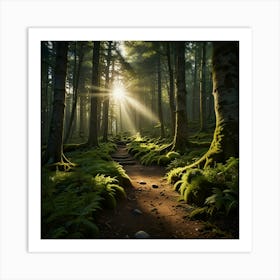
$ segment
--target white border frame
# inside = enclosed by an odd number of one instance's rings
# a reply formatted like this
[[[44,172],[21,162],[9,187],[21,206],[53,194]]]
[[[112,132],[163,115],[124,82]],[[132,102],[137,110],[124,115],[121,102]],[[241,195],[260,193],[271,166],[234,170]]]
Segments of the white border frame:
[[[188,28],[182,27],[140,28],[102,28],[29,28],[29,35],[29,160],[29,180],[29,203],[29,224],[29,252],[161,252],[174,252],[176,247],[176,252],[250,252],[252,244],[252,229],[251,225],[252,217],[251,196],[252,176],[252,151],[251,147],[252,139],[252,96],[251,83],[252,64],[251,57],[252,50],[251,41],[251,30],[247,28]],[[178,40],[189,41],[239,41],[240,59],[240,160],[240,239],[218,239],[204,240],[198,239],[172,240],[104,240],[100,239],[84,240],[48,240],[40,238],[40,136],[40,82],[40,41],[55,41],[57,40],[73,41],[78,40],[82,41],[135,40],[153,40],[174,41]]]

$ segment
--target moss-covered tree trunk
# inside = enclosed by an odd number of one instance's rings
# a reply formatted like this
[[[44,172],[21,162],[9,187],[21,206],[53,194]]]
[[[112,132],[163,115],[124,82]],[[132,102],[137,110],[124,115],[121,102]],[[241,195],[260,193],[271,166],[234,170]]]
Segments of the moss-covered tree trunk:
[[[54,96],[53,109],[48,140],[46,152],[43,159],[43,164],[47,163],[50,164],[63,162],[63,145],[62,141],[63,135],[63,128],[65,105],[65,87],[67,64],[67,60],[68,42],[60,41],[56,45],[56,60],[54,76]]]
[[[176,83],[177,87],[176,104],[177,102],[176,116],[175,133],[173,143],[173,149],[175,150],[184,152],[188,145],[187,119],[186,106],[186,96],[187,96],[185,76],[185,42],[176,42]]]
[[[211,166],[216,162],[224,162],[231,157],[239,157],[239,42],[213,42],[213,90],[216,121],[216,126],[213,139],[210,147],[207,153],[199,160],[190,166],[188,167],[197,166],[203,167]]]
[[[239,42],[214,42],[213,47],[213,86],[214,102],[216,118],[216,128],[213,141],[211,147],[215,148],[216,147],[220,155],[221,160],[224,161],[232,156],[237,157],[239,156]]]
[[[98,146],[98,99],[99,77],[99,66],[100,46],[100,42],[95,40],[93,48],[92,61],[92,79],[91,98],[90,96],[91,104],[90,117],[89,130],[88,145],[91,146]]]

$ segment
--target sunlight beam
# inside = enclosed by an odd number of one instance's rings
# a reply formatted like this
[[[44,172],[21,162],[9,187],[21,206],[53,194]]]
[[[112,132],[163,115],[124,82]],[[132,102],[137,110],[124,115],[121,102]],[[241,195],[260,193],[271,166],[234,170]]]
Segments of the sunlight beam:
[[[136,126],[137,125],[133,123],[131,114],[133,113],[128,111],[128,106],[127,102],[125,102],[121,105],[123,105],[121,109],[122,109],[122,115],[123,127],[126,127],[128,131],[129,132],[133,135],[134,134],[137,132]]]
[[[144,105],[135,99],[131,97],[127,96],[126,95],[126,99],[129,103],[133,107],[143,116],[149,120],[156,122],[159,122],[158,117],[156,116]]]

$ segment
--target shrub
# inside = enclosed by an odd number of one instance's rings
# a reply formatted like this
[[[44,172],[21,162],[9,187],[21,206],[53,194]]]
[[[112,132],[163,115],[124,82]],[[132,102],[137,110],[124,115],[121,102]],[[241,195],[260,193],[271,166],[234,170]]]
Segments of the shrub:
[[[96,212],[100,211],[104,208],[115,208],[117,204],[117,200],[126,198],[126,194],[122,186],[127,186],[131,184],[129,178],[126,174],[121,165],[112,161],[110,155],[115,149],[115,145],[111,143],[101,144],[99,148],[90,149],[85,151],[78,150],[72,151],[66,155],[76,164],[71,172],[53,171],[42,167],[42,210],[41,214],[42,220],[42,238],[92,238],[97,237],[99,231],[95,221]]]
[[[187,203],[202,207],[206,211],[208,216],[214,216],[221,215],[219,216],[237,215],[239,204],[239,178],[238,174],[239,168],[239,163],[237,158],[229,158],[225,164],[217,163],[214,169],[209,167],[204,169],[180,167],[172,170],[168,172],[167,177],[169,182],[175,183],[174,190],[179,191],[181,196],[179,197],[187,202]]]

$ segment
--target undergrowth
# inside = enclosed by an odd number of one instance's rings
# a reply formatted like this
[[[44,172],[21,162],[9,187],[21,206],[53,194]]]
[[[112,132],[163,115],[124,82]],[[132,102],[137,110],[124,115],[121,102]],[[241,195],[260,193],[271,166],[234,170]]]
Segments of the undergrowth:
[[[153,138],[152,140],[147,137],[139,137],[139,136],[128,144],[128,152],[136,158],[140,160],[141,164],[146,165],[158,165],[165,166],[175,159],[181,155],[179,153],[172,151],[166,151],[166,149],[170,144],[165,142],[164,140],[158,139]]]
[[[202,219],[229,217],[238,219],[239,207],[239,163],[238,159],[232,157],[227,160],[228,161],[224,164],[219,163],[213,168],[208,167],[204,169],[194,168],[185,169],[184,167],[178,167],[168,172],[167,176],[168,182],[174,184],[174,189],[180,193],[180,199],[185,201],[190,204],[198,206],[191,214],[191,218]]]
[[[172,150],[172,139],[150,138],[146,136],[142,137],[138,135],[131,139],[130,143],[128,143],[128,152],[141,162],[141,164],[148,166],[153,165],[165,166],[169,170],[173,169],[177,167],[182,167],[187,165],[195,161],[203,155],[208,149],[210,144],[207,140],[209,139],[209,134],[205,133],[204,134],[200,133],[190,138],[190,148],[183,154]]]
[[[98,236],[99,231],[95,221],[96,213],[105,208],[114,209],[117,204],[117,200],[126,198],[126,194],[123,187],[130,185],[130,181],[121,165],[111,160],[110,154],[115,150],[115,145],[110,142],[105,144],[101,144],[99,148],[93,148],[86,151],[82,150],[72,150],[67,155],[70,160],[76,164],[70,172],[58,171],[60,170],[52,171],[47,168],[42,167],[42,193],[41,214],[42,218],[41,222],[42,238],[52,239],[53,238],[94,238]]]

